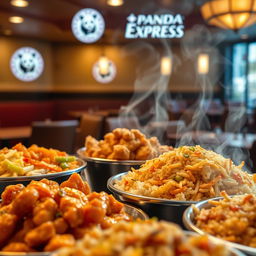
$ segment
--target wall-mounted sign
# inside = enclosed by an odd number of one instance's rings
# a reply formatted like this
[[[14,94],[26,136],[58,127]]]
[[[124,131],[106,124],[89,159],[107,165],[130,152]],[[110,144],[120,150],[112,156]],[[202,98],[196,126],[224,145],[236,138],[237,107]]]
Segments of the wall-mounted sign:
[[[104,32],[105,28],[105,22],[103,16],[97,10],[89,8],[86,8],[81,10],[76,13],[72,20],[72,31],[75,37],[80,41],[84,43],[91,43],[95,42],[101,38]]]
[[[42,73],[44,68],[44,63],[43,59],[41,55],[36,49],[29,47],[23,47],[19,49],[12,55],[10,63],[11,70],[14,76],[20,80],[29,82],[34,80],[38,78]]]
[[[93,76],[95,79],[97,81],[101,83],[108,83],[112,81],[115,78],[116,74],[116,67],[114,63],[110,60],[105,57],[101,57],[94,65],[92,71]],[[107,62],[107,63],[104,62],[108,61]]]
[[[150,14],[146,15],[142,14],[137,15],[131,14],[127,17],[126,31],[125,29],[125,38],[131,39],[138,38],[179,38],[183,37],[184,33],[184,21],[182,15],[178,14],[174,15],[168,14]]]

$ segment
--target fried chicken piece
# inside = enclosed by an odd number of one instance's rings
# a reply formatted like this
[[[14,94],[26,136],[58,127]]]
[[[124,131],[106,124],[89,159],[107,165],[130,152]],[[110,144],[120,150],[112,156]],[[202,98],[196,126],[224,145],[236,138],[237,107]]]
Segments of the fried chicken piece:
[[[63,217],[72,228],[76,227],[80,225],[84,222],[83,215],[83,207],[87,204],[88,200],[85,194],[80,191],[70,188],[67,187],[60,189],[64,196],[60,199],[59,209]]]
[[[104,140],[98,141],[90,136],[86,138],[87,143],[86,144],[86,155],[90,157],[109,159],[118,160],[146,160],[154,158],[158,156],[162,153],[172,149],[167,146],[161,146],[157,138],[156,137],[152,137],[148,139],[142,132],[136,129],[132,129],[130,130],[126,128],[115,128],[112,132],[108,133],[104,136]],[[91,148],[88,147],[91,146]]]
[[[3,246],[2,251],[7,252],[32,252],[33,250],[24,243],[20,242],[10,242],[12,243],[8,243],[4,248]]]
[[[152,148],[149,143],[148,141],[146,144],[146,145],[140,147],[136,152],[135,160],[145,160],[153,158],[153,155]]]
[[[56,218],[55,217],[57,210],[58,206],[54,199],[50,198],[45,198],[45,200],[38,202],[33,211],[33,222],[38,226],[45,222],[52,221]]]
[[[28,188],[33,188],[37,190],[39,194],[39,198],[50,197],[54,197],[53,193],[51,191],[50,187],[46,184],[45,183],[40,181],[35,181],[33,179],[27,187]]]
[[[145,139],[146,141],[146,138],[144,134],[140,131],[137,129],[131,129],[131,132],[134,134],[135,138],[136,138],[142,141],[142,143]]]
[[[54,199],[58,198],[59,192],[59,184],[57,182],[50,180],[46,179],[42,179],[41,181],[40,179],[40,182],[46,184],[49,188]]]
[[[112,146],[105,141],[101,140],[99,143],[100,148],[101,148],[100,152],[97,153],[99,153],[105,156],[103,157],[105,158],[110,154],[112,153]]]
[[[9,242],[13,243],[20,242],[24,242],[24,238],[28,232],[34,228],[35,226],[34,222],[33,222],[32,218],[28,218],[26,219],[25,219],[23,224],[23,228],[16,233],[11,239]]]
[[[127,141],[130,141],[135,139],[135,135],[128,129],[124,128],[122,134],[122,138]]]
[[[125,128],[117,128],[113,130],[112,133],[107,133],[109,134],[113,134],[116,139],[121,139],[123,133],[123,129]],[[106,136],[105,134],[104,138],[105,140],[105,136]]]
[[[112,195],[108,195],[108,204],[109,202],[108,207],[107,214],[110,215],[120,213],[123,209],[124,206],[123,203],[120,202],[115,199]]]
[[[107,210],[104,202],[96,198],[84,207],[84,220],[87,225],[93,224],[97,224],[102,222],[106,214]]]
[[[88,227],[76,227],[78,228],[73,228],[71,233],[74,235],[75,239],[79,239],[83,238],[86,233],[88,233],[88,231],[92,228]]]
[[[25,187],[23,184],[17,184],[15,185],[10,185],[6,187],[1,196],[2,200],[2,205],[7,205],[11,203],[16,197]]]
[[[96,139],[89,135],[89,136],[86,137],[85,141],[85,145],[86,149],[85,154],[87,156],[92,156],[96,150],[97,151],[101,149],[99,148],[98,143],[99,143]]]
[[[37,190],[35,188],[31,187],[27,187],[21,191],[12,202],[12,212],[18,216],[18,217],[22,217],[31,212],[32,212],[34,207],[36,203],[39,198],[39,194]]]
[[[89,136],[86,137],[86,139],[85,144],[86,148],[97,147],[98,145],[98,141],[93,137],[89,135]]]
[[[82,192],[86,195],[90,193],[90,188],[87,182],[82,180],[81,176],[79,174],[75,173],[73,173],[69,178],[68,180],[61,183],[60,188],[62,188],[67,187],[76,189]]]
[[[66,232],[69,227],[68,223],[67,223],[63,217],[62,217],[55,219],[53,223],[54,223],[55,229],[57,234],[62,234]]]
[[[55,228],[53,222],[51,222],[50,221],[42,224],[36,228],[30,231],[26,234],[25,239],[24,239],[28,246],[33,247],[31,248],[36,247],[44,245],[53,237],[54,237],[56,233]]]
[[[137,139],[132,140],[128,141],[127,141],[123,139],[121,139],[120,142],[121,145],[125,145],[130,151],[130,156],[132,152],[137,150],[141,145],[141,141],[140,141]],[[130,158],[131,160],[133,159],[131,158]]]
[[[77,205],[82,205],[82,206],[86,204],[88,201],[88,199],[86,195],[82,192],[74,188],[66,187],[64,187],[60,189],[60,195],[63,197],[61,198],[65,197],[69,197],[74,198],[78,200]]]
[[[111,147],[118,143],[119,139],[120,138],[113,133],[107,133],[104,137],[104,139]]]
[[[62,247],[70,247],[74,246],[75,242],[75,239],[73,235],[69,234],[65,234],[63,235],[55,235],[49,242],[45,247],[44,250],[45,251],[47,252],[54,251]]]
[[[0,246],[8,240],[14,231],[18,220],[18,218],[16,215],[4,212],[1,207],[0,220]]]
[[[82,207],[76,207],[76,202],[78,201],[74,198],[62,198],[61,201],[61,210],[63,213],[63,217],[72,228],[77,227],[82,224],[83,224],[84,220],[83,215],[83,211]]]
[[[108,159],[123,160],[129,160],[130,158],[130,151],[126,146],[122,145],[116,145],[113,147],[113,151],[108,157]]]

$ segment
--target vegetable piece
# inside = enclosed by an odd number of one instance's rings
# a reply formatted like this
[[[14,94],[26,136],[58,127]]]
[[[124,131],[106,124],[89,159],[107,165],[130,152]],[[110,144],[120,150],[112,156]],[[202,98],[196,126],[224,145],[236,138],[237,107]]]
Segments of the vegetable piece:
[[[55,161],[59,163],[68,162],[72,162],[76,160],[76,157],[74,156],[57,156],[56,158],[55,156]]]
[[[177,182],[179,182],[183,180],[185,178],[179,175],[176,175],[173,179]]]
[[[183,155],[185,158],[189,158],[189,155],[184,153]]]
[[[67,187],[76,189],[82,192],[86,195],[90,193],[90,188],[87,182],[83,180],[79,174],[75,173],[73,173],[69,178],[68,180],[61,183],[60,188],[62,188]]]
[[[4,168],[5,168],[9,171],[16,173],[19,175],[24,175],[25,173],[24,169],[21,167],[12,162],[7,159],[6,158],[3,162],[3,164],[2,164]]]
[[[66,162],[62,162],[61,164],[60,162],[60,167],[63,169],[69,168],[69,164]]]

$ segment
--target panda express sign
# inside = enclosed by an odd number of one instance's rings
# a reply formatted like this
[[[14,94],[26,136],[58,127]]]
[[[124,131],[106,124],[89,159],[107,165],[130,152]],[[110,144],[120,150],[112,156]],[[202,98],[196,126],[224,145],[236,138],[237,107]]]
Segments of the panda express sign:
[[[128,23],[126,24],[125,37],[129,39],[142,38],[179,38],[183,37],[184,33],[184,24],[183,17],[179,14],[174,15],[170,14],[146,14],[148,15],[140,14],[138,15],[130,14],[127,18]]]

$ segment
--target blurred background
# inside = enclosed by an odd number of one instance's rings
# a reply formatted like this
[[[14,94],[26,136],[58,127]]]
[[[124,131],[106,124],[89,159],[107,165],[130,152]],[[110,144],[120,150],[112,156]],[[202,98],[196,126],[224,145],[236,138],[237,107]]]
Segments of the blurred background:
[[[64,146],[52,142],[57,135],[49,136],[49,143],[45,139],[39,143],[73,152],[83,145],[85,136],[91,135],[99,139],[107,132],[117,127],[138,128],[150,136],[157,136],[162,143],[174,145],[197,144],[212,148],[238,161],[245,160],[249,167],[253,168],[256,134],[256,24],[256,0],[210,0],[206,1],[186,0],[16,0],[5,0],[0,2],[0,132],[1,146],[10,146],[19,141],[29,144],[39,142],[34,127],[43,126],[72,126],[76,128],[61,137],[62,143],[66,139],[72,144]],[[72,30],[72,21],[77,13],[86,8],[95,9],[101,14],[105,23],[105,29],[99,39],[89,43],[80,41]],[[33,80],[25,81],[11,70],[11,60],[15,52],[22,47],[32,47],[40,53],[44,64],[42,72]],[[180,25],[182,32],[177,36],[167,36],[163,33],[137,35],[132,38],[126,38],[128,24],[133,23],[143,31],[149,27],[150,32],[154,26],[162,26]],[[179,19],[170,24],[162,24],[161,17],[168,14]],[[85,26],[100,26],[84,15]],[[144,17],[143,22],[138,26],[139,16]],[[28,56],[18,57],[30,61]],[[23,71],[23,78],[29,71]],[[68,123],[63,120],[74,120]]]

